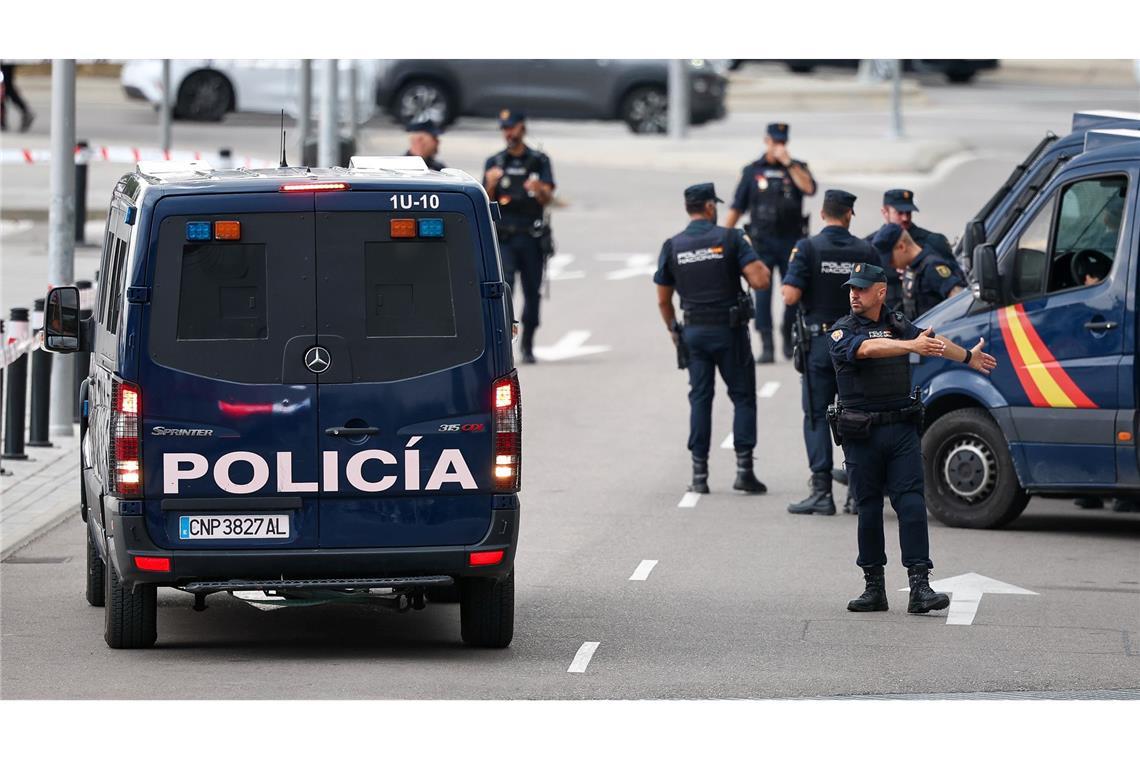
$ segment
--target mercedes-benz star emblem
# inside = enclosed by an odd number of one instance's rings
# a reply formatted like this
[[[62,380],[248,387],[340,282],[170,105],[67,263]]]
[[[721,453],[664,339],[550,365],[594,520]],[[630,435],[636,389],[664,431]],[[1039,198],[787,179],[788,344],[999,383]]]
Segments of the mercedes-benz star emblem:
[[[322,373],[328,369],[331,364],[331,357],[328,351],[324,347],[318,346],[314,346],[306,352],[304,360],[306,367],[312,372],[318,374]]]

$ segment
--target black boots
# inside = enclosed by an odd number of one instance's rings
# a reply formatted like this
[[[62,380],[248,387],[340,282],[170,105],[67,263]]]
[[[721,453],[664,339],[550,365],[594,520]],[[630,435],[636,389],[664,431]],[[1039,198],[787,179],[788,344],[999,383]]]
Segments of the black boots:
[[[692,482],[688,490],[693,493],[704,494],[709,493],[708,480],[708,463],[707,459],[698,459],[694,457],[692,461]]]
[[[733,485],[733,489],[755,494],[762,494],[767,492],[766,485],[757,479],[754,473],[752,451],[736,451],[737,467],[736,478]]]
[[[874,567],[864,568],[865,589],[860,597],[850,600],[847,606],[848,610],[854,612],[888,611],[888,602],[885,587],[884,567]]]
[[[761,342],[761,349],[756,362],[758,364],[769,364],[774,363],[774,347],[773,334],[770,329],[765,331],[758,331]]]
[[[533,351],[534,329],[535,328],[524,326],[522,332],[520,343],[521,355],[521,361],[526,364],[534,364],[536,361]]]
[[[806,499],[789,505],[787,511],[793,514],[813,514],[832,515],[837,514],[831,491],[831,473],[824,472],[822,473],[813,473],[809,484],[812,492]]]
[[[949,606],[950,600],[948,595],[933,591],[929,585],[929,568],[920,565],[908,568],[910,594],[907,613],[924,614],[933,610],[941,610]]]

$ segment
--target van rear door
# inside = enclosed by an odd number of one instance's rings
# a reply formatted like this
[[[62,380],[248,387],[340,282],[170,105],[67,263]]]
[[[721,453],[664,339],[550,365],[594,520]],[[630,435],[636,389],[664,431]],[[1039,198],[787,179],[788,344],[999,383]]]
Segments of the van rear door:
[[[311,548],[318,545],[318,473],[316,381],[304,362],[316,339],[313,195],[309,194],[254,193],[171,197],[159,200],[153,218],[148,262],[150,290],[141,337],[145,347],[140,364],[145,509],[150,536],[160,547],[188,549]]]
[[[477,543],[488,529],[493,496],[491,399],[494,370],[486,335],[491,302],[482,297],[483,266],[472,202],[462,193],[397,193],[357,190],[316,196],[318,344],[328,350],[330,366],[318,375],[319,445],[323,462],[320,543],[321,547],[397,547],[459,545]]]

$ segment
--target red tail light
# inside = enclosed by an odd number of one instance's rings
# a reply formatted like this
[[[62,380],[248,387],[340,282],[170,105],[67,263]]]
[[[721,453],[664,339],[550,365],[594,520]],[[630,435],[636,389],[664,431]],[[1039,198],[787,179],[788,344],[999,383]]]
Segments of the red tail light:
[[[342,182],[300,182],[302,183],[285,184],[280,186],[279,190],[282,192],[315,192],[344,191],[350,189],[350,185]]]
[[[160,572],[170,572],[171,566],[170,558],[164,557],[143,557],[142,556],[134,558],[135,564],[137,569],[145,571]]]
[[[141,393],[137,386],[123,381],[112,380],[113,407],[111,411],[111,445],[109,449],[109,469],[115,495],[122,497],[136,497],[142,493],[141,442]]]
[[[496,381],[493,387],[493,414],[494,448],[493,478],[496,492],[517,492],[521,485],[521,399],[517,372],[513,371],[510,374]]]
[[[504,550],[496,550],[494,551],[471,552],[469,555],[469,566],[473,567],[497,565],[502,561],[504,554]]]

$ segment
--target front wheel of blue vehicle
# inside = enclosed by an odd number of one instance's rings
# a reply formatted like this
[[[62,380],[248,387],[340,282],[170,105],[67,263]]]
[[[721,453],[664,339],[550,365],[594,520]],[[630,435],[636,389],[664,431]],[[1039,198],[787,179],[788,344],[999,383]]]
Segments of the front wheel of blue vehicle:
[[[109,647],[116,649],[130,649],[149,648],[155,643],[157,636],[157,587],[153,584],[136,584],[130,592],[124,587],[112,562],[108,560],[104,574],[106,579],[105,604],[105,640]]]
[[[931,515],[948,526],[971,528],[997,528],[1009,523],[1021,514],[1028,502],[1028,495],[1020,486],[1005,438],[997,424],[985,410],[977,408],[964,408],[947,413],[933,422],[923,435],[922,444],[927,508]]]
[[[464,642],[471,646],[490,648],[504,648],[510,645],[513,635],[514,613],[514,576],[513,570],[503,579],[470,578],[461,580],[460,599],[461,635]]]

